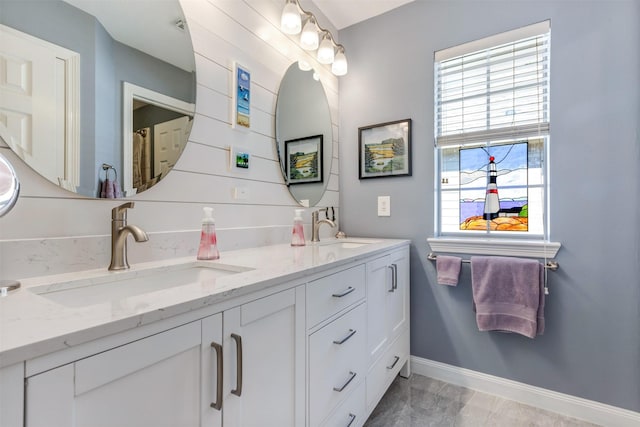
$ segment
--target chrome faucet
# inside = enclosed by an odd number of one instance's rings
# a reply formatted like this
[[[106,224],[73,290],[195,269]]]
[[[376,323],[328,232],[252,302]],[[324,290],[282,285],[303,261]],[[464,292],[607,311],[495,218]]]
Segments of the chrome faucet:
[[[111,262],[108,270],[122,270],[130,268],[127,259],[127,236],[131,233],[137,242],[141,242],[148,241],[148,236],[146,232],[134,225],[127,225],[127,221],[126,210],[134,207],[134,202],[127,202],[112,209],[111,244]]]
[[[329,218],[319,220],[319,212],[327,212],[329,208],[322,208],[324,209],[319,209],[313,212],[312,213],[312,237],[311,242],[319,242],[320,240],[319,235],[319,231],[320,225],[324,223],[329,225],[333,228],[337,227],[334,221],[327,219]]]

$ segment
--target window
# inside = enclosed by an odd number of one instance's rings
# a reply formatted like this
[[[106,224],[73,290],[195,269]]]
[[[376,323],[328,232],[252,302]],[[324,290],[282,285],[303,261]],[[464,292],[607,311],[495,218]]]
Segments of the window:
[[[435,53],[435,134],[437,161],[437,236],[450,236],[514,237],[543,240],[547,237],[546,210],[548,206],[546,190],[546,155],[549,142],[549,49],[550,25],[548,21],[441,51]]]

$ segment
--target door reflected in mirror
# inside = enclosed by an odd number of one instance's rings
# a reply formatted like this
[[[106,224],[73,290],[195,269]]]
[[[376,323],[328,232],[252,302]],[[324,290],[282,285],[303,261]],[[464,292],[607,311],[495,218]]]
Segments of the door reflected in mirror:
[[[111,165],[120,178],[121,194],[132,195],[151,187],[165,177],[184,150],[195,112],[195,61],[189,33],[178,0],[159,1],[87,0],[1,0],[0,5],[0,54],[7,82],[0,90],[0,137],[21,159],[42,176],[60,187],[88,197],[100,197],[102,184],[106,179],[102,165]],[[134,155],[134,131],[142,131],[148,128],[148,140],[136,144],[138,149]],[[127,92],[126,85],[141,89]],[[147,98],[145,90],[155,95]]]
[[[315,206],[322,198],[326,190],[330,175],[333,152],[333,141],[331,117],[327,98],[321,82],[313,78],[313,71],[300,71],[297,61],[289,67],[282,80],[278,94],[276,109],[276,146],[284,179],[288,186],[289,191],[298,203],[304,206]],[[315,165],[323,165],[319,169],[320,176],[315,176],[311,179],[292,178],[291,170],[297,170],[299,165],[291,164],[291,159],[303,160],[309,157],[309,152],[302,156],[295,156],[287,158],[287,142],[294,145],[300,141],[310,142],[319,141],[321,145],[311,151],[322,156],[321,160],[316,158]]]

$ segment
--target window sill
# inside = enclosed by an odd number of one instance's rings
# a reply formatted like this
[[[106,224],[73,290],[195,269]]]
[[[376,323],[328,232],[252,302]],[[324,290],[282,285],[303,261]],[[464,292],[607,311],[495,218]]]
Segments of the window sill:
[[[483,255],[514,256],[537,258],[545,258],[549,259],[554,258],[561,246],[561,243],[557,242],[525,240],[516,240],[481,238],[432,237],[426,239],[434,253],[449,253]]]

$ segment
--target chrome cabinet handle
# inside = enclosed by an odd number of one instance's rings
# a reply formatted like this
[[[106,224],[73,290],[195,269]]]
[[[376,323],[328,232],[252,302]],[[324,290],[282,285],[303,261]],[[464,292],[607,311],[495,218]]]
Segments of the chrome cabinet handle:
[[[397,264],[393,263],[392,265],[393,269],[393,282],[394,290],[397,290],[398,288],[398,273]]]
[[[356,373],[355,373],[351,371],[349,373],[350,376],[348,380],[340,387],[334,387],[333,390],[338,392],[342,392],[356,376]]]
[[[349,330],[349,331],[345,337],[339,340],[334,340],[333,343],[336,344],[340,345],[342,344],[351,338],[356,332],[356,330],[350,329]]]
[[[356,415],[351,413],[349,413],[349,416],[350,420],[346,427],[350,427],[355,420],[356,419]]]
[[[216,382],[216,401],[210,404],[211,407],[217,410],[221,410],[222,406],[223,392],[223,358],[222,345],[221,345],[212,341],[211,346],[215,349],[217,361],[216,374],[217,375]]]
[[[237,372],[236,387],[231,393],[240,397],[242,393],[243,375],[243,370],[242,359],[243,361],[242,352],[242,339],[239,335],[232,333],[231,338],[235,340],[236,344],[236,354]]]
[[[394,361],[391,366],[387,366],[387,370],[388,369],[390,370],[394,368],[400,359],[400,357],[396,356],[394,357]]]
[[[395,290],[395,278],[393,265],[394,264],[390,265],[387,267],[391,270],[392,276],[391,290],[390,288],[388,291],[389,292],[394,292]]]
[[[336,293],[332,294],[332,297],[340,298],[345,296],[355,291],[355,288],[349,286],[346,290],[341,293]]]

